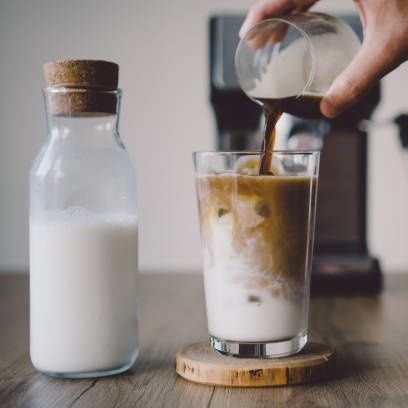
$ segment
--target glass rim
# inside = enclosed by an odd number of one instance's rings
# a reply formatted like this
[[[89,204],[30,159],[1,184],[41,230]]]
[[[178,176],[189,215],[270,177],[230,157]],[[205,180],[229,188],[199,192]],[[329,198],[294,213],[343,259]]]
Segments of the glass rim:
[[[256,155],[258,156],[263,155],[267,152],[259,150],[250,150],[244,151],[246,150],[234,151],[220,151],[214,150],[212,151],[193,151],[193,156],[206,156],[229,155]],[[276,154],[293,155],[319,155],[321,150],[293,150],[275,149],[277,150],[268,151],[268,153]]]
[[[103,93],[112,95],[116,95],[120,96],[123,92],[121,88],[113,89],[109,89],[96,87],[66,86],[51,86],[42,88],[43,94],[72,93],[87,93],[85,92],[93,93],[91,92],[99,93]]]

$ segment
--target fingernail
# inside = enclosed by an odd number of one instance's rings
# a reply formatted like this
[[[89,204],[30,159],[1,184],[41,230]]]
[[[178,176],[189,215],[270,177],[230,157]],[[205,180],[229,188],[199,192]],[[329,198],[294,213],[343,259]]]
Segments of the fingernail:
[[[245,35],[247,31],[247,23],[245,20],[241,27],[239,31],[239,37],[242,39]]]
[[[337,116],[339,112],[338,111],[335,106],[330,100],[327,96],[321,100],[320,105],[320,109],[323,115],[329,118],[333,118]]]

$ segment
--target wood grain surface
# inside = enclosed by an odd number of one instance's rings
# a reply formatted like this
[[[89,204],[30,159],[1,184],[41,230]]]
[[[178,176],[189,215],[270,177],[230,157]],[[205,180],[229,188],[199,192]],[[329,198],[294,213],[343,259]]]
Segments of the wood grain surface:
[[[318,343],[309,342],[300,353],[290,356],[272,359],[262,358],[239,358],[223,355],[213,350],[207,341],[190,345],[184,348],[176,354],[176,372],[185,379],[202,384],[235,387],[253,387],[291,385],[310,383],[329,378],[332,370],[334,370],[334,352],[326,345]]]
[[[392,276],[386,280],[386,291],[377,297],[316,297],[311,302],[311,340],[332,345],[336,351],[336,371],[332,379],[314,384],[269,388],[226,388],[195,384],[178,376],[175,371],[175,354],[183,346],[205,340],[207,336],[202,281],[198,275],[142,275],[140,286],[140,331],[141,349],[140,358],[129,372],[118,376],[86,380],[62,380],[50,378],[35,371],[30,363],[28,351],[28,279],[22,276],[0,276],[0,407],[150,407],[155,408],[166,407],[280,407],[408,407],[408,276]]]

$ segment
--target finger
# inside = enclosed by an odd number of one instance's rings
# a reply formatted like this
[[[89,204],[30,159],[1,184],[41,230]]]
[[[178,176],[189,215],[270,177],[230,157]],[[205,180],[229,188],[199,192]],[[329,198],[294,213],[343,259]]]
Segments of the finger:
[[[250,9],[244,22],[241,27],[239,34],[240,38],[243,38],[250,28],[258,22],[266,18],[290,13],[296,10],[300,10],[305,11],[319,0],[258,0]]]
[[[268,42],[270,37],[271,37],[271,29],[268,27],[259,27],[259,29],[250,30],[246,35],[244,39],[244,40],[248,45],[250,48],[255,49],[262,48]]]
[[[283,23],[278,23],[271,33],[270,34],[268,41],[273,44],[277,43],[282,42],[285,37],[289,27],[287,24],[282,22]]]
[[[276,22],[278,23],[268,25],[264,27],[259,27],[259,29],[250,30],[243,39],[251,49],[258,49],[264,47],[268,43],[274,45],[282,41],[286,34],[288,27],[286,23],[280,22]]]
[[[362,23],[363,32],[365,31],[366,23],[366,15],[365,10],[361,2],[361,0],[354,0],[354,4],[358,11],[360,17],[361,25]]]
[[[239,34],[240,38],[243,38],[250,28],[258,22],[266,18],[287,13],[291,10],[292,6],[292,0],[259,0],[253,4],[248,13],[245,20],[240,29]]]
[[[291,14],[297,14],[305,12],[317,1],[313,1],[312,3],[308,2],[310,4],[304,4],[300,6],[298,6],[291,11]]]
[[[400,62],[396,55],[391,54],[387,46],[379,47],[375,42],[369,41],[365,41],[359,51],[350,64],[335,80],[321,102],[320,108],[323,115],[330,118],[337,116],[347,108],[358,100],[385,75],[393,69],[398,66]]]

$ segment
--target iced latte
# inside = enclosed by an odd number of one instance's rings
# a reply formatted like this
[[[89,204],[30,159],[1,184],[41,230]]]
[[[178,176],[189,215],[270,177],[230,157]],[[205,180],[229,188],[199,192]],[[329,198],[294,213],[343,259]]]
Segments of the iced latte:
[[[302,348],[307,340],[307,330],[311,250],[313,241],[314,217],[318,159],[317,153],[274,153],[273,160],[276,166],[272,175],[259,175],[260,154],[203,153],[201,157],[196,157],[197,176],[196,181],[203,252],[205,291],[209,333],[212,344],[217,350],[236,355],[255,355],[275,356],[292,354]]]

